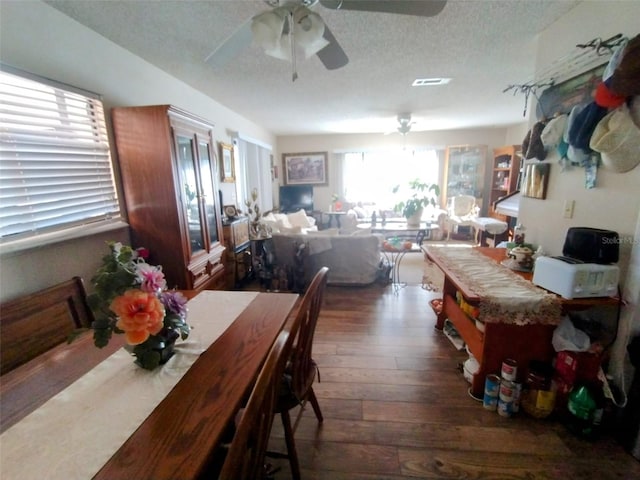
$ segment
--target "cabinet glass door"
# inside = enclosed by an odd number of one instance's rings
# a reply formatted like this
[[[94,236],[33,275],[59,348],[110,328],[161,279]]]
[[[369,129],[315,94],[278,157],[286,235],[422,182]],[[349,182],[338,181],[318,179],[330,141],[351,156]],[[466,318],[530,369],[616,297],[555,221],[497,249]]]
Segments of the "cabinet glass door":
[[[186,206],[186,216],[188,224],[188,233],[192,254],[205,249],[205,238],[201,223],[201,217],[199,191],[197,183],[195,156],[192,137],[177,135],[177,149],[178,165],[183,186],[182,190],[184,202]]]
[[[213,177],[213,166],[211,151],[211,147],[208,142],[198,141],[198,153],[200,165],[200,173],[202,185],[202,192],[204,199],[204,203],[206,222],[209,238],[209,245],[218,242],[219,237],[217,227],[217,217],[215,197],[215,191]]]
[[[459,147],[447,147],[446,199],[459,195],[470,195],[476,198],[478,206],[482,206],[482,200],[484,196],[485,170],[485,166],[487,157],[487,150],[486,146],[459,146]]]

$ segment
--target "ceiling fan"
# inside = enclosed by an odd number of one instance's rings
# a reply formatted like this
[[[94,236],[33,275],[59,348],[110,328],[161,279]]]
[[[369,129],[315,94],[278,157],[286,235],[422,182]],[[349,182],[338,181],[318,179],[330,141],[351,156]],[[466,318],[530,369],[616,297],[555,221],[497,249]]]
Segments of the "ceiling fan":
[[[243,24],[228,38],[210,54],[206,57],[205,62],[215,68],[223,67],[254,41],[264,49],[266,54],[278,58],[291,61],[293,65],[292,81],[297,79],[296,62],[296,49],[302,50],[306,59],[316,54],[327,70],[333,70],[345,66],[349,60],[346,54],[320,15],[311,10],[317,3],[328,9],[386,13],[428,17],[437,15],[445,6],[447,0],[263,0],[272,8],[249,19]]]
[[[404,136],[408,134],[411,130],[411,127],[416,123],[410,119],[412,118],[410,113],[400,113],[397,117],[398,125],[395,131],[388,132],[385,134],[399,133]]]

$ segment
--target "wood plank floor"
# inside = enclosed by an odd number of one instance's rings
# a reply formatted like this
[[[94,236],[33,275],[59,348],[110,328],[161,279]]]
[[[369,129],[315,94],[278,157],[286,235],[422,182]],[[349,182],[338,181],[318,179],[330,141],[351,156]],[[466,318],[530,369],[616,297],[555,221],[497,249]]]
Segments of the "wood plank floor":
[[[467,356],[456,351],[443,334],[434,329],[435,317],[427,302],[438,295],[416,286],[408,286],[395,295],[390,287],[375,285],[360,288],[328,287],[314,342],[314,357],[320,368],[320,382],[314,385],[325,419],[319,426],[310,406],[303,410],[295,435],[304,480],[344,480],[397,480],[414,478],[437,479],[578,479],[586,480],[640,479],[640,464],[608,436],[591,443],[575,437],[561,423],[547,419],[539,420],[521,414],[507,419],[486,410],[466,393],[468,386],[457,367]],[[275,417],[270,449],[285,452],[280,419]],[[291,478],[287,461],[270,459],[270,463],[280,467],[274,479]]]

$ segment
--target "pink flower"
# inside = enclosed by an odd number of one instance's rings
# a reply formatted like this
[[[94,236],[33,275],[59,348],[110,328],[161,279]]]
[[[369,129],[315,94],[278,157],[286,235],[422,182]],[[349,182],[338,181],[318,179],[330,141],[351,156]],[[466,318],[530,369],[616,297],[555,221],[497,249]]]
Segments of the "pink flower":
[[[136,270],[137,278],[140,283],[140,288],[146,292],[156,292],[165,290],[167,286],[165,278],[161,267],[157,266],[153,266],[145,263],[138,263],[136,266]]]
[[[148,339],[150,335],[155,335],[159,333],[163,327],[163,321],[165,314],[164,306],[154,294],[136,289],[132,289],[117,297],[110,303],[110,309],[119,317],[115,326],[125,332],[126,342],[132,345],[137,345],[142,343]]]

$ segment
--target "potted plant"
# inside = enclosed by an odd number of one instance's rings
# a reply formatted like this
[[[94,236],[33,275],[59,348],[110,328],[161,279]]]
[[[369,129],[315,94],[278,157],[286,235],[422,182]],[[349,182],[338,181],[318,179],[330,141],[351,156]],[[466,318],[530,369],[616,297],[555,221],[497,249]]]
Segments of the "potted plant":
[[[427,205],[437,206],[437,202],[440,192],[440,187],[436,184],[431,184],[425,183],[417,179],[409,181],[409,189],[411,192],[409,198],[396,204],[394,210],[401,213],[407,220],[407,225],[412,226],[419,225],[424,209]],[[399,184],[393,189],[393,193],[397,193],[400,188]]]

